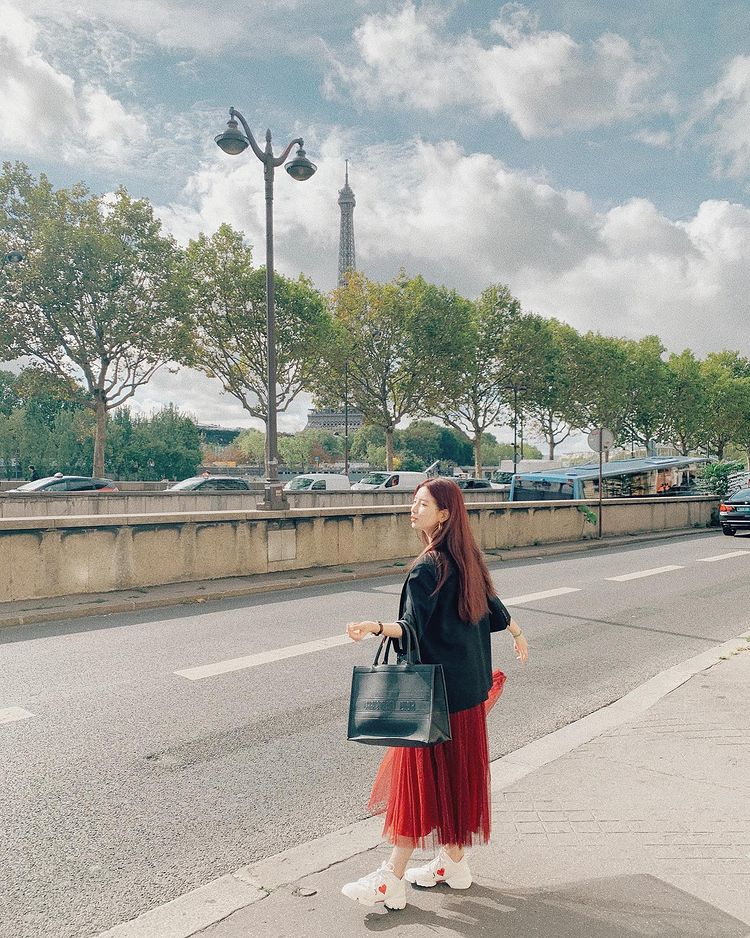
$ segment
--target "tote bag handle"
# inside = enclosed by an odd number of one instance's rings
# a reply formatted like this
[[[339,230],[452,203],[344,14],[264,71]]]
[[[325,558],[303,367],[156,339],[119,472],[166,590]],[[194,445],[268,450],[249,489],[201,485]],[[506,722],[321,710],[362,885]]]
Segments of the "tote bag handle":
[[[412,627],[403,622],[399,622],[406,640],[406,651],[404,657],[403,664],[410,665],[421,663],[421,654],[418,639],[416,634]],[[384,636],[379,645],[372,666],[379,666],[381,655],[384,651],[383,664],[388,664],[391,649],[393,649],[395,655],[398,656],[396,639]]]

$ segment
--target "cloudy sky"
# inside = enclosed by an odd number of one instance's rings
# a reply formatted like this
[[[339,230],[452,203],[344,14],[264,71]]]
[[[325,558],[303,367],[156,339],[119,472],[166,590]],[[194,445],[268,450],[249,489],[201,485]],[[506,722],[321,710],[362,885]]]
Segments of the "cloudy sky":
[[[475,297],[489,282],[507,282],[527,310],[567,320],[577,328],[636,338],[655,331],[670,350],[750,349],[750,7],[745,0],[549,0],[507,3],[466,0],[88,0],[0,0],[0,151],[3,159],[20,159],[61,187],[82,180],[99,193],[121,185],[153,202],[165,225],[181,242],[226,220],[246,233],[263,263],[264,221],[262,166],[251,154],[228,158],[212,143],[234,104],[261,138],[270,126],[277,151],[298,135],[320,171],[304,186],[278,174],[275,191],[276,268],[290,276],[304,271],[324,291],[336,285],[339,210],[336,201],[347,157],[356,198],[355,225],[358,267],[375,279],[391,279],[401,267]],[[251,426],[243,411],[212,382],[185,372],[159,375],[137,400],[145,411],[172,400],[205,422]],[[308,399],[279,419],[282,430],[301,429]]]

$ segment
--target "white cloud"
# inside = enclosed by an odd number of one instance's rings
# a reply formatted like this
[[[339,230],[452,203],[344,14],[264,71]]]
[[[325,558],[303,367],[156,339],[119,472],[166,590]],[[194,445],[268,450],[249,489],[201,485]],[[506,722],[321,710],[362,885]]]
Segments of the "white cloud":
[[[99,85],[77,82],[74,77],[51,64],[41,53],[37,25],[12,4],[0,2],[0,143],[22,154],[40,154],[52,149],[69,162],[84,158],[91,163],[125,162],[145,139],[146,126],[138,112],[128,110]]]
[[[328,89],[344,86],[369,105],[396,104],[433,113],[449,108],[467,108],[488,116],[504,114],[526,138],[597,127],[673,108],[672,101],[654,95],[651,86],[661,71],[661,58],[653,48],[636,50],[624,37],[606,32],[590,43],[579,43],[566,33],[540,30],[536,19],[520,4],[507,4],[489,30],[498,39],[482,42],[469,32],[454,37],[447,32],[445,14],[428,5],[418,8],[409,0],[396,12],[367,15],[354,34],[359,59],[351,64],[334,59],[334,76],[329,79]]]
[[[742,178],[750,172],[750,56],[736,56],[727,66],[719,82],[704,94],[704,112],[710,116],[711,128],[708,135],[708,141],[714,153],[714,167],[717,174],[733,178]]]
[[[670,131],[664,130],[659,130],[641,129],[633,135],[635,139],[649,146],[657,148],[666,148],[672,145],[673,141],[673,135]]]
[[[373,279],[390,280],[401,266],[474,297],[490,282],[506,281],[527,309],[566,320],[581,330],[594,329],[613,335],[658,334],[671,349],[692,348],[699,354],[729,346],[750,355],[750,334],[737,330],[738,300],[750,293],[750,208],[723,201],[704,201],[692,219],[676,221],[665,216],[648,200],[639,198],[598,213],[584,193],[558,189],[547,180],[511,169],[488,154],[466,154],[451,140],[435,146],[419,140],[400,146],[378,146],[356,151],[353,140],[336,131],[307,146],[320,171],[308,183],[298,184],[279,173],[275,193],[275,267],[289,276],[304,271],[323,290],[335,286],[339,211],[334,194],[343,182],[343,154],[352,156],[350,180],[356,195],[355,230],[358,266]],[[255,157],[226,158],[220,154],[189,181],[184,200],[159,210],[168,227],[184,240],[201,230],[212,231],[224,220],[245,231],[254,247],[257,264],[263,263],[265,238],[262,169]]]
[[[238,49],[267,52],[276,49],[286,52],[314,50],[317,34],[339,16],[349,15],[352,0],[252,0],[242,3],[231,0],[212,0],[211,4],[196,0],[77,0],[73,9],[69,0],[25,0],[25,8],[30,14],[46,17],[68,30],[73,17],[94,22],[105,31],[113,25],[145,43],[169,50],[190,50],[200,55],[227,49]]]

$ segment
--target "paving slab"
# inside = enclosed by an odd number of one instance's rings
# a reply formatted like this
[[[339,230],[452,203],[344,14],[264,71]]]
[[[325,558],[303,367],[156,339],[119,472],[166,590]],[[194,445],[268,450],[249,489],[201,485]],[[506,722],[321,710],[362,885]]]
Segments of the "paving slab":
[[[308,868],[320,871],[296,877],[304,863],[304,846],[298,848],[287,878],[269,860],[263,897],[199,932],[205,938],[312,938],[382,932],[406,938],[489,935],[529,938],[750,938],[750,732],[750,640],[728,643],[720,661],[692,675],[640,713],[633,710],[625,720],[514,780],[494,773],[492,845],[473,850],[470,860],[476,883],[466,892],[452,893],[448,887],[410,888],[406,910],[364,909],[340,895],[340,885],[373,869],[389,854],[382,844],[335,862],[330,849],[316,865],[311,844]],[[254,870],[243,871],[250,885]],[[370,820],[369,837],[377,834]]]

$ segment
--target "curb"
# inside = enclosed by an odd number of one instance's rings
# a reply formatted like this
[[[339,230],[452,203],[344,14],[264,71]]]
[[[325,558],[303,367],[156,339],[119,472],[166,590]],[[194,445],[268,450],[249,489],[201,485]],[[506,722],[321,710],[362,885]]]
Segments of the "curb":
[[[91,600],[82,600],[74,605],[42,609],[31,609],[4,615],[0,606],[0,627],[15,627],[46,622],[125,613],[182,605],[198,604],[285,590],[362,580],[395,575],[402,569],[396,564],[410,562],[413,557],[390,560],[388,567],[355,571],[350,573],[334,572],[291,577],[284,580],[257,582],[235,587],[209,587],[184,594],[122,598]],[[531,558],[539,558],[686,536],[712,534],[719,530],[714,528],[689,528],[672,531],[617,536],[610,538],[597,539],[484,552],[488,565]],[[214,584],[222,581],[202,581]]]
[[[272,892],[379,846],[382,841],[382,819],[370,817],[227,874],[139,916],[99,934],[94,938],[187,938],[268,896]],[[635,719],[695,675],[710,668],[747,645],[750,635],[749,630],[738,637],[718,645],[659,673],[615,702],[491,762],[491,786],[493,794],[502,792],[539,768],[552,762],[608,731]]]

